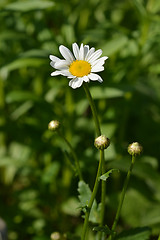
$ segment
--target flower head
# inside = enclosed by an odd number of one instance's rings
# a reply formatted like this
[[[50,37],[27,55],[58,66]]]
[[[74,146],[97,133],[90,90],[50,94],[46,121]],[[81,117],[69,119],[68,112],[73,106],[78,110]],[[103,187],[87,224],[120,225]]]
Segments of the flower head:
[[[58,130],[60,126],[60,122],[56,120],[51,120],[53,121],[50,121],[48,125],[48,129],[52,131],[57,131]]]
[[[80,49],[77,44],[78,43],[73,43],[72,45],[73,51],[73,55],[72,53],[68,48],[62,45],[59,48],[59,50],[64,59],[61,59],[55,56],[51,55],[49,56],[51,60],[51,66],[57,70],[53,72],[52,71],[51,76],[53,76],[62,75],[67,77],[67,78],[71,79],[69,82],[69,86],[73,88],[73,89],[77,88],[81,86],[83,82],[87,82],[91,81],[89,80],[103,82],[102,78],[96,73],[104,70],[103,64],[104,66],[105,60],[109,57],[103,56],[105,57],[100,57],[102,54],[102,50],[100,49],[96,51],[93,47],[90,50],[88,45],[83,46],[83,42],[80,47]]]
[[[143,148],[138,142],[134,142],[128,146],[128,153],[131,155],[136,156],[141,154],[143,149]]]
[[[102,135],[98,137],[95,139],[95,140],[94,144],[96,148],[102,150],[108,148],[109,144],[110,146],[110,141],[106,136]]]

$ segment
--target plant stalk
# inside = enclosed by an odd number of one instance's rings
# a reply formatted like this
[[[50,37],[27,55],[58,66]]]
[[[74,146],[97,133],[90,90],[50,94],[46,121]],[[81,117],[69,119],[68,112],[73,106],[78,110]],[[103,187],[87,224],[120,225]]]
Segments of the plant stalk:
[[[81,240],[85,240],[86,235],[88,227],[89,217],[93,203],[95,199],[96,194],[98,189],[99,182],[99,178],[101,175],[102,162],[103,160],[102,161],[103,157],[103,152],[104,151],[100,150],[100,158],[97,174],[93,190],[90,201],[89,202],[88,207],[85,214],[85,219],[82,232]]]
[[[101,135],[101,132],[100,125],[96,108],[93,99],[89,90],[88,85],[87,83],[84,83],[83,86],[87,97],[91,108],[94,121],[96,130],[96,133],[97,137]],[[106,186],[106,182],[104,181],[102,181],[102,186],[101,201],[101,205],[100,222],[100,226],[103,226],[104,217],[105,209],[105,202]],[[104,150],[100,150],[100,159],[99,166],[97,174],[98,177],[99,176],[104,173],[105,173],[105,167],[104,154]],[[85,215],[84,230],[82,236],[82,240],[85,240],[85,237],[88,225],[89,217],[90,213],[90,208],[89,210]],[[95,191],[94,196],[95,194],[94,199],[96,195],[96,193],[98,189],[97,176],[95,182],[96,186],[96,192],[95,189],[95,185],[93,191]],[[93,202],[94,198],[91,202],[92,203],[90,206],[91,209]],[[101,239],[101,232],[99,235],[99,239]]]
[[[121,193],[120,200],[117,211],[114,222],[112,226],[112,231],[114,232],[118,222],[120,215],[120,214],[124,200],[127,188],[131,174],[135,161],[135,156],[132,155],[132,159],[131,164],[126,177],[123,188]],[[115,238],[115,234],[113,234],[109,239],[109,240],[113,240]]]

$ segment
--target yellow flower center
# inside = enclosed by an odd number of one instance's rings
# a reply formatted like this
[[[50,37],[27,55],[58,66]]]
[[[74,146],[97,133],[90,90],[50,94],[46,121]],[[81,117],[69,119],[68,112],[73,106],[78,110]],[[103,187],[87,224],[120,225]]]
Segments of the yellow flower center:
[[[76,60],[72,62],[69,68],[70,73],[75,76],[78,77],[82,77],[89,74],[91,71],[91,66],[87,61],[81,60]]]

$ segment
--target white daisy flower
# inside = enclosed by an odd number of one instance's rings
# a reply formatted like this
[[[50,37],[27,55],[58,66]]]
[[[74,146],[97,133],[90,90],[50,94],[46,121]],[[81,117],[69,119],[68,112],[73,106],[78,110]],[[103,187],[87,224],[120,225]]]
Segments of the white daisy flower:
[[[68,48],[62,45],[58,48],[61,54],[64,58],[63,60],[58,58],[58,57],[51,55],[49,57],[51,60],[50,65],[57,70],[53,72],[52,71],[51,76],[53,76],[62,75],[67,77],[67,78],[71,79],[69,82],[69,86],[73,88],[73,89],[78,88],[82,85],[83,81],[85,82],[89,82],[90,80],[95,81],[103,82],[102,78],[96,73],[104,70],[103,64],[104,66],[105,60],[109,57],[103,56],[105,57],[100,57],[102,53],[102,50],[100,49],[96,51],[93,47],[90,50],[88,45],[83,46],[83,42],[80,47],[80,49],[77,44],[78,43],[73,43],[72,45],[73,51],[73,55],[72,53]]]

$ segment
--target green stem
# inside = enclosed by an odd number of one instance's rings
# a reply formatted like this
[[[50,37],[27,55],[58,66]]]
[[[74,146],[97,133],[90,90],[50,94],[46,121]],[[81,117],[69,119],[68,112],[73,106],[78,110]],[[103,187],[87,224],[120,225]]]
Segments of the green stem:
[[[160,240],[160,236],[159,234],[158,240]]]
[[[84,83],[83,86],[87,97],[90,104],[90,105],[92,112],[95,124],[96,129],[96,133],[98,137],[99,136],[101,135],[101,131],[99,122],[97,113],[95,105],[93,99],[89,90],[88,85],[87,83]]]
[[[101,132],[100,125],[97,112],[93,99],[89,90],[88,85],[87,83],[84,83],[83,86],[87,97],[91,108],[94,121],[96,130],[96,135],[99,136],[101,135]],[[100,226],[103,226],[104,217],[105,209],[105,202],[106,186],[106,182],[104,181],[102,181],[102,185],[101,202],[101,209],[100,222]],[[101,168],[98,169],[97,176],[99,173],[99,177],[100,175],[105,173],[105,167],[104,154],[104,150],[100,150],[100,162]],[[82,239],[84,240],[85,238],[86,233],[89,219],[90,210],[86,213],[85,217],[84,228],[82,236]],[[99,239],[101,239],[101,232],[99,235]],[[93,201],[90,203],[92,203],[91,206],[92,208]],[[96,186],[97,188],[99,187],[97,186]],[[96,185],[96,180],[95,183]],[[102,172],[99,172],[100,171]]]
[[[83,180],[82,174],[80,168],[79,162],[75,152],[71,144],[70,143],[63,135],[60,131],[57,131],[58,133],[61,137],[62,139],[63,137],[63,139],[70,149],[73,157],[75,161],[75,163],[77,170],[78,175],[80,180]]]
[[[132,156],[132,159],[131,164],[126,177],[122,191],[121,195],[120,200],[117,211],[114,222],[112,227],[112,231],[115,231],[115,229],[117,225],[120,215],[120,214],[124,200],[124,199],[126,192],[129,181],[131,174],[135,161],[135,156]],[[115,235],[114,233],[109,239],[112,240],[114,239]]]
[[[101,206],[100,221],[100,226],[103,226],[104,222],[105,207],[105,203],[106,189],[106,181],[102,181],[101,190]],[[102,176],[105,172],[105,167],[104,154],[104,150],[102,153]],[[99,232],[99,240],[102,238],[102,232]]]
[[[101,176],[101,172],[103,157],[103,152],[104,151],[100,150],[100,158],[97,174],[93,190],[90,201],[89,202],[87,210],[85,214],[85,219],[82,232],[81,240],[85,240],[85,238],[88,226],[90,212],[95,198],[98,188],[99,182],[99,177]]]

